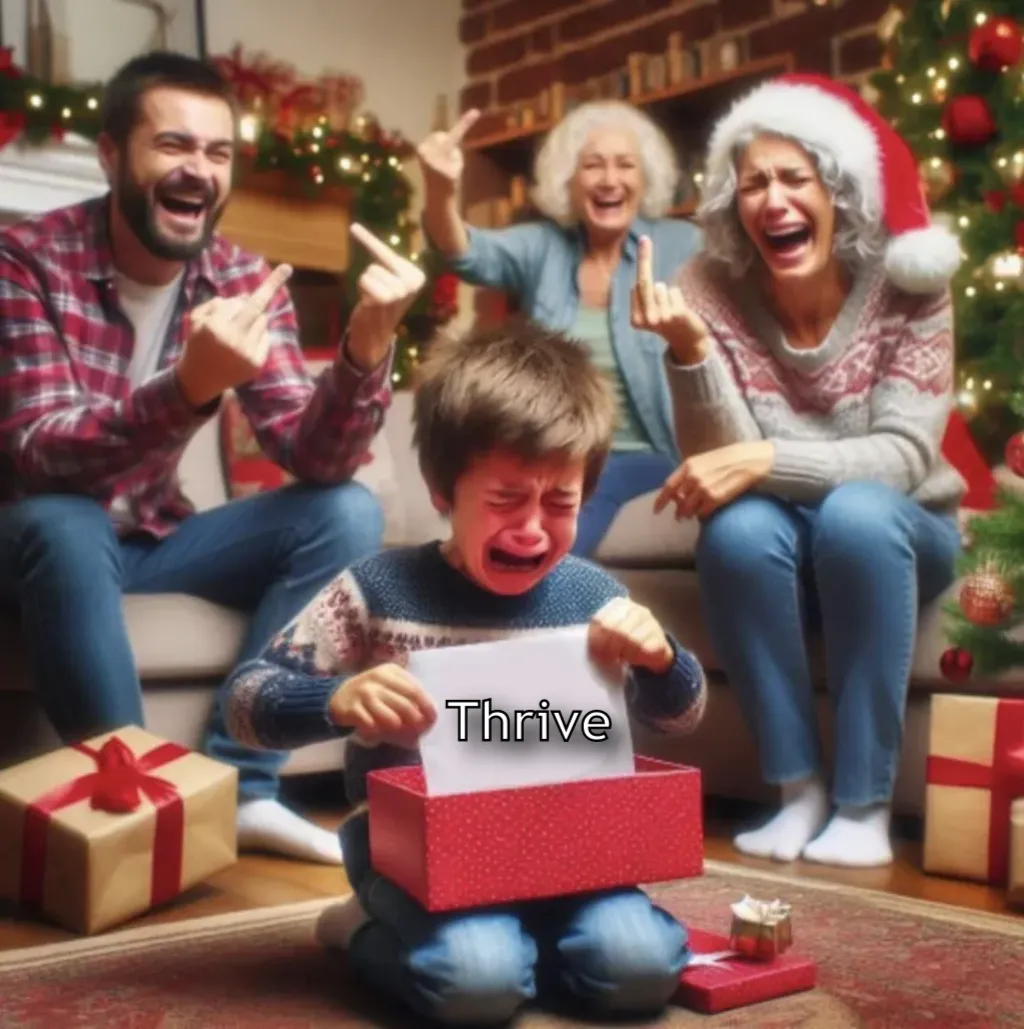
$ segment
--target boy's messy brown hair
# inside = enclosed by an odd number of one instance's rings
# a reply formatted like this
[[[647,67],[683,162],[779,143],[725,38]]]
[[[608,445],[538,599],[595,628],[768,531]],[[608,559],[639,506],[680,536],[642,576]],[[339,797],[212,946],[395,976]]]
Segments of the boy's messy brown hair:
[[[491,329],[475,330],[457,339],[437,339],[420,369],[414,399],[414,441],[419,453],[419,466],[429,487],[451,503],[456,482],[475,458],[500,448],[526,461],[558,457],[585,461],[583,497],[589,499],[606,462],[616,424],[616,402],[609,383],[592,361],[584,344],[520,318]]]

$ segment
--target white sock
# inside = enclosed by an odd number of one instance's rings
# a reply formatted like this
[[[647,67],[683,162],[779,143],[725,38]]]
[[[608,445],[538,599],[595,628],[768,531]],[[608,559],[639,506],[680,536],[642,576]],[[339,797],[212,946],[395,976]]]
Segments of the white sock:
[[[316,924],[316,940],[324,949],[334,949],[347,950],[350,942],[357,929],[370,919],[359,902],[357,895],[353,894],[348,898],[323,910]]]
[[[820,836],[804,848],[802,855],[807,861],[850,867],[879,867],[893,863],[893,853],[889,836],[890,824],[890,806],[885,803],[863,807],[841,807]]]
[[[745,854],[788,862],[796,860],[805,846],[820,831],[828,816],[829,804],[826,788],[822,780],[816,776],[798,782],[783,784],[782,789],[783,806],[779,813],[762,828],[737,835],[734,840],[735,847]]]
[[[237,825],[239,851],[261,850],[318,863],[339,865],[343,863],[340,841],[337,833],[323,829],[304,819],[274,799],[257,799],[241,803],[238,808]]]

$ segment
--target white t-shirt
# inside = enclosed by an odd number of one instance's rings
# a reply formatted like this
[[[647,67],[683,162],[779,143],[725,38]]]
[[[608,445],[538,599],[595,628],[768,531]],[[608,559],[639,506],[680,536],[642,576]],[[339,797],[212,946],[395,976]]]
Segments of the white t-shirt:
[[[152,378],[156,372],[160,355],[172,318],[181,283],[183,272],[167,285],[153,286],[139,283],[121,274],[116,274],[115,278],[120,304],[135,328],[135,342],[129,374],[133,390]]]
[[[182,279],[183,271],[171,282],[165,285],[153,286],[139,283],[119,273],[114,273],[119,303],[135,329],[135,342],[130,365],[129,374],[132,390],[136,389],[156,374],[160,356],[172,319]],[[123,525],[130,520],[129,504],[125,496],[118,496],[113,503],[110,513],[115,522]]]

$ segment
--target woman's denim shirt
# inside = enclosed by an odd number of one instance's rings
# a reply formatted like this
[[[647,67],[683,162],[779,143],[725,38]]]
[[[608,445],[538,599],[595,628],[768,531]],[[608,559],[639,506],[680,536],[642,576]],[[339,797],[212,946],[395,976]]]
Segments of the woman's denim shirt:
[[[466,225],[470,247],[462,257],[448,261],[448,267],[467,283],[497,289],[513,295],[522,313],[550,330],[568,332],[572,327],[580,300],[577,273],[586,250],[582,228],[564,229],[552,221],[538,221],[500,229],[483,229]],[[681,460],[674,435],[671,399],[663,362],[666,344],[658,334],[635,330],[631,324],[631,293],[635,285],[637,244],[643,234],[652,238],[655,281],[674,282],[680,266],[700,250],[701,234],[690,222],[672,219],[651,220],[639,218],[632,224],[611,284],[610,317],[612,344],[625,384],[639,418],[656,450],[674,460]]]

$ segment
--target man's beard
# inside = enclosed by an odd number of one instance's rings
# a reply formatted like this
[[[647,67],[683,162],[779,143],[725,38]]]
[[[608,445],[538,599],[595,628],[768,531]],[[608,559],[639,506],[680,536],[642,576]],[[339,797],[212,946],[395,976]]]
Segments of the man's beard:
[[[159,259],[171,261],[187,261],[201,253],[210,242],[224,209],[223,205],[214,207],[217,199],[215,186],[180,171],[172,173],[155,186],[153,197],[149,196],[127,169],[116,185],[115,198],[121,213],[129,227],[145,249]],[[157,211],[159,202],[155,196],[176,191],[203,192],[204,213],[202,230],[194,241],[187,242],[168,236],[160,230]]]

